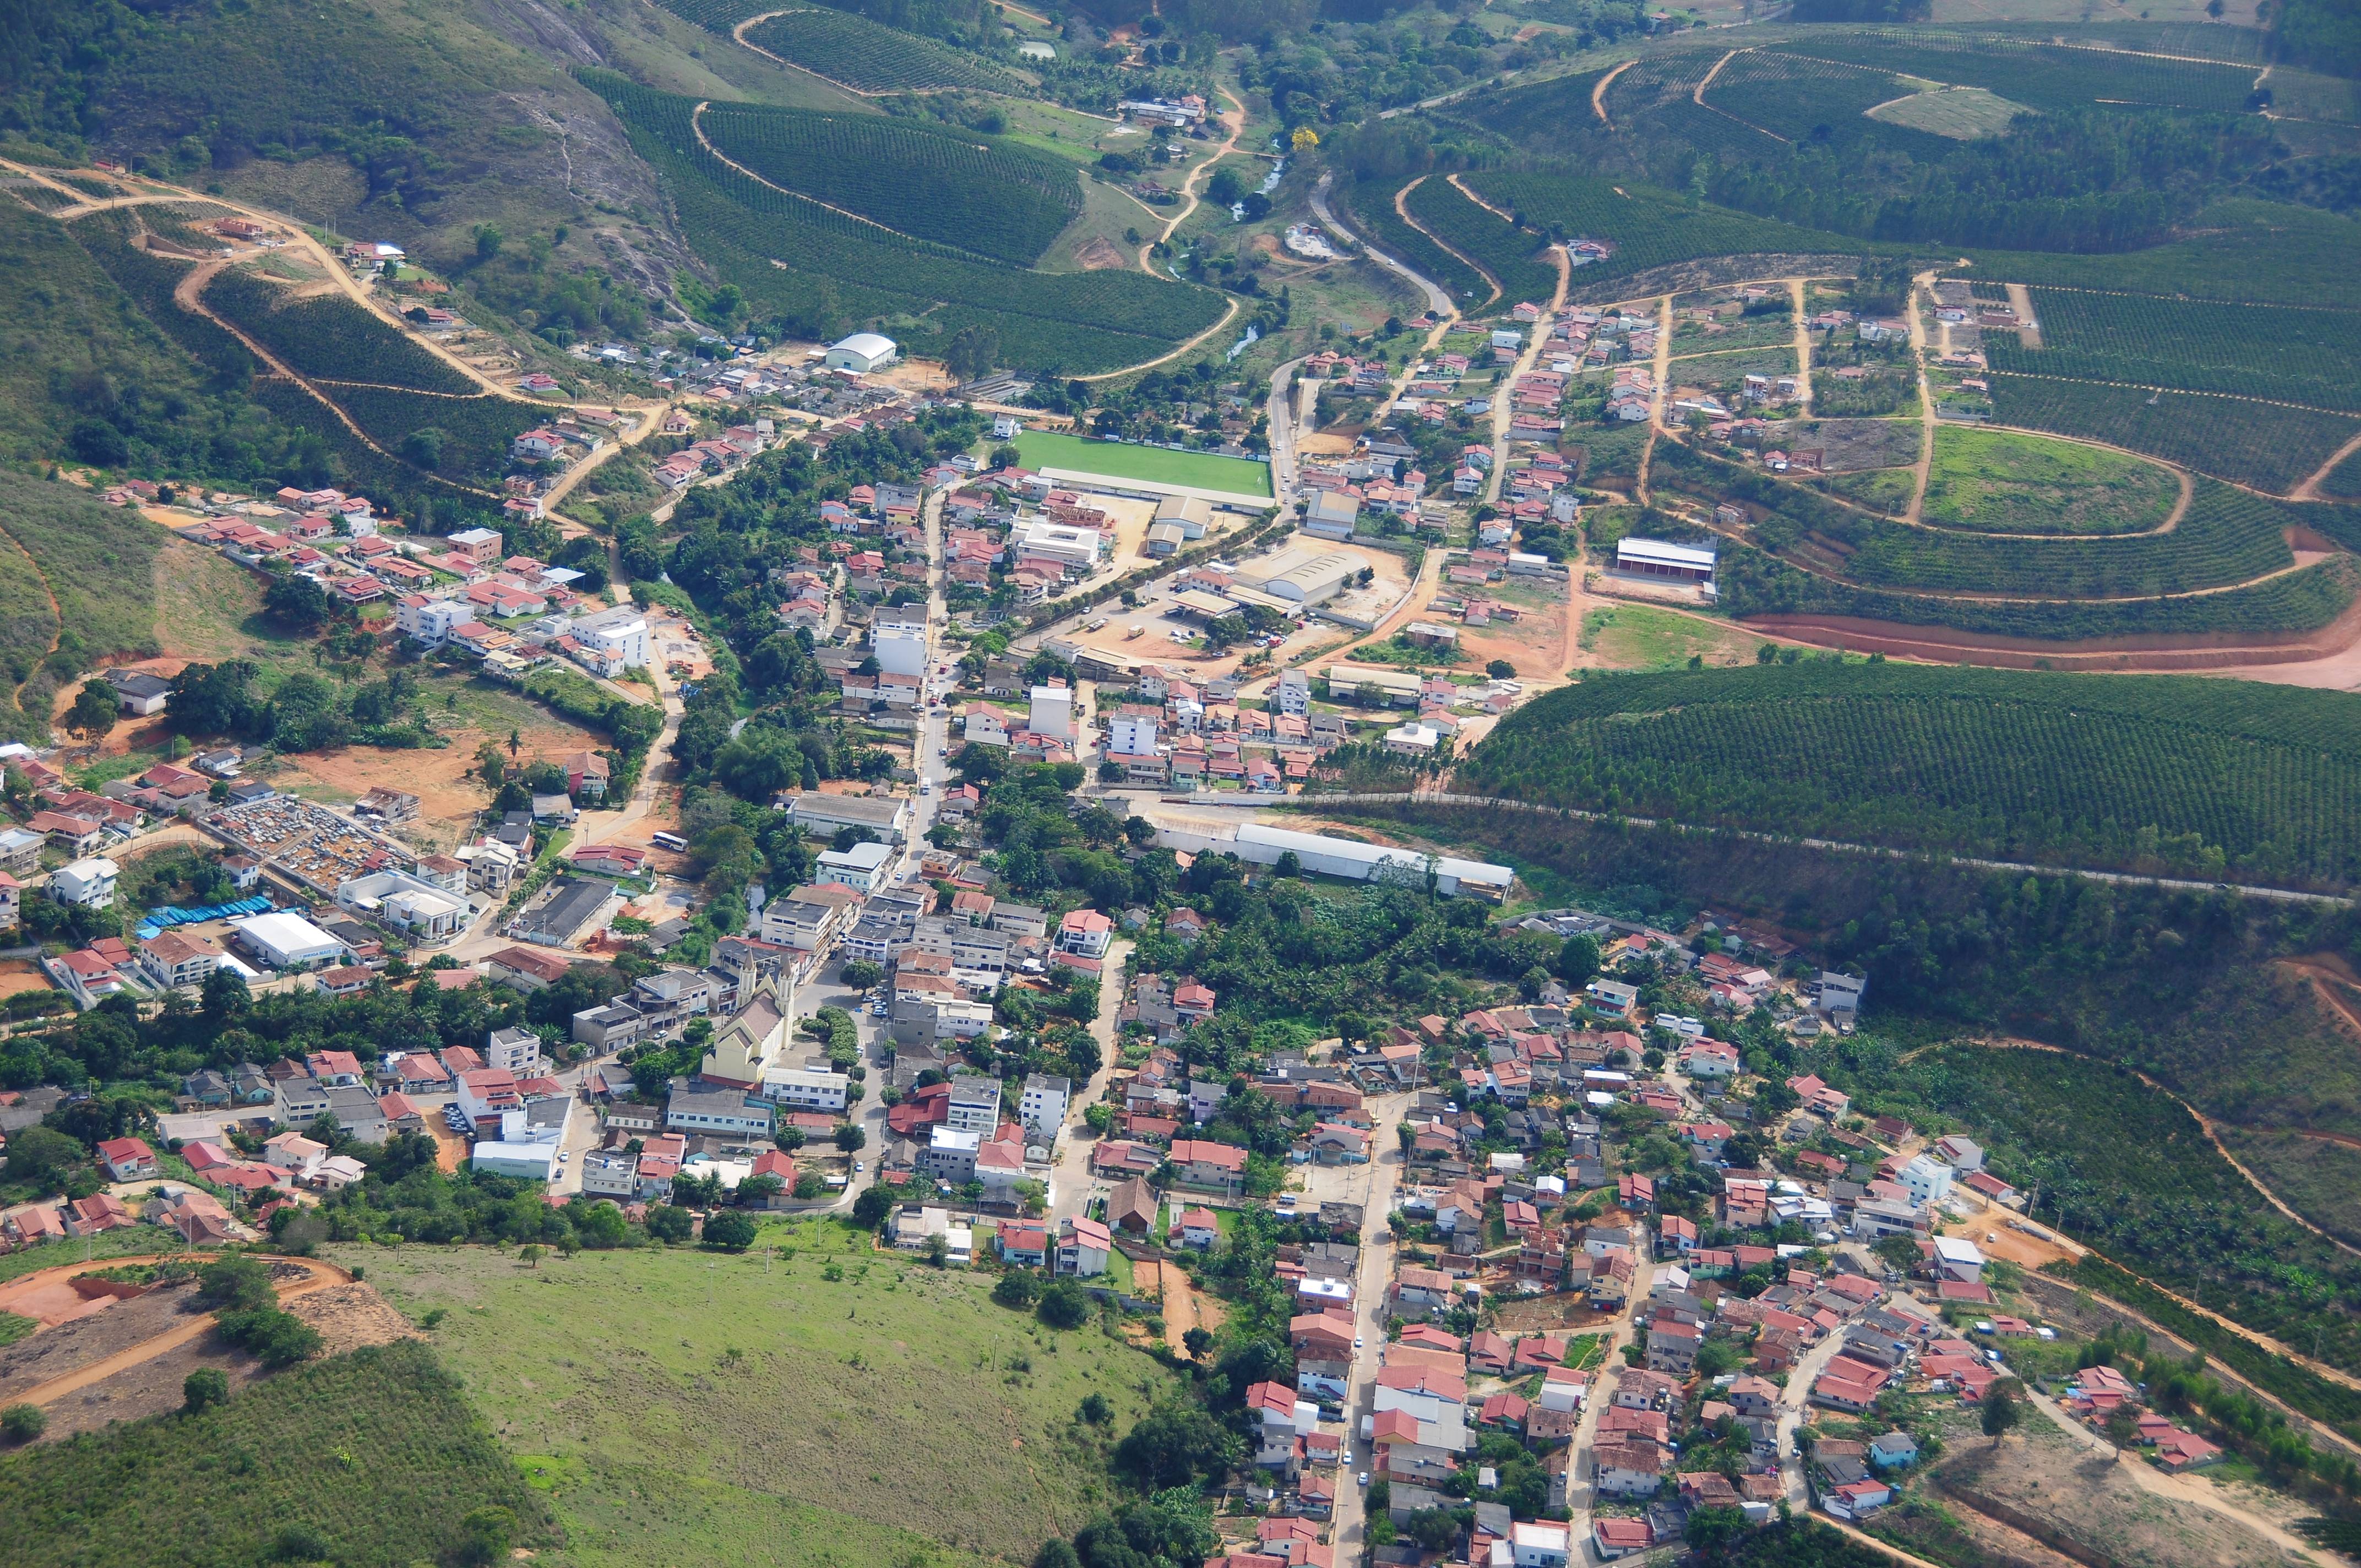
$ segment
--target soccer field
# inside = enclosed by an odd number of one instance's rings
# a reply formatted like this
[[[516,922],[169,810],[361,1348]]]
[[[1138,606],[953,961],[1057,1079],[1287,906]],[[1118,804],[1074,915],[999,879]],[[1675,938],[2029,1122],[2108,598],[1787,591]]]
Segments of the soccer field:
[[[1257,497],[1271,495],[1268,465],[1235,458],[1099,441],[1058,433],[1027,431],[1015,441],[1026,466],[1102,475],[1113,478]]]

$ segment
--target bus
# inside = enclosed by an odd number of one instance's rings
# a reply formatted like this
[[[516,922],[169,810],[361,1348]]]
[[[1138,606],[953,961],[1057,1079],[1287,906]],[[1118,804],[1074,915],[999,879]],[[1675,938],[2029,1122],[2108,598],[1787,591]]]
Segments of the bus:
[[[656,848],[676,851],[686,851],[687,847],[686,840],[680,835],[665,831],[658,831],[652,834],[651,842]]]

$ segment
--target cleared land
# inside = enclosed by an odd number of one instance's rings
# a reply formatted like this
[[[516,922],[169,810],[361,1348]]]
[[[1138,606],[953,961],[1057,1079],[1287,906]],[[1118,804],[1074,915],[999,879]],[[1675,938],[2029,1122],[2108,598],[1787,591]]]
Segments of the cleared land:
[[[819,1221],[766,1228],[759,1251],[738,1258],[682,1250],[589,1253],[533,1269],[488,1248],[366,1251],[370,1280],[411,1313],[449,1308],[436,1342],[500,1437],[544,1486],[580,1561],[605,1563],[708,1561],[893,1563],[921,1551],[965,1563],[972,1552],[1027,1560],[1048,1535],[1073,1530],[1090,1514],[1104,1438],[1074,1424],[1081,1399],[1096,1391],[1115,1406],[1117,1434],[1142,1414],[1163,1375],[1153,1361],[1092,1327],[1060,1334],[989,1301],[987,1276],[938,1271],[872,1250],[869,1235]]]
[[[1935,433],[1933,460],[1923,513],[1928,523],[1995,533],[2099,534],[2144,532],[2160,525],[2170,513],[2180,488],[2170,473],[2150,463],[2097,448],[2004,432],[1940,425]]]
[[[1950,87],[1919,93],[1877,105],[1868,112],[1872,118],[1961,141],[2004,133],[2016,115],[2033,112],[1981,87]]]
[[[1251,496],[1268,497],[1271,493],[1268,466],[1242,459],[1092,440],[1053,432],[1022,432],[1016,443],[1027,466],[1052,467],[1114,477]]]
[[[1736,665],[1752,661],[1757,641],[1735,628],[1651,606],[1622,603],[1586,613],[1580,636],[1585,663],[1615,669],[1667,670],[1686,666],[1691,657],[1702,657],[1708,665]]]

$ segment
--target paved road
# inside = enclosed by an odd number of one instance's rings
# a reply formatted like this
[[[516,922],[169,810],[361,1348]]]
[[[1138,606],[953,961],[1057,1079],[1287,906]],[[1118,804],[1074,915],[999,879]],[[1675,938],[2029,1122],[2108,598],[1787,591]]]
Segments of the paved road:
[[[1361,1558],[1366,1532],[1366,1497],[1357,1477],[1370,1466],[1372,1451],[1360,1436],[1361,1418],[1370,1412],[1374,1387],[1387,1343],[1383,1308],[1393,1270],[1394,1250],[1386,1221],[1403,1174],[1403,1156],[1387,1131],[1401,1119],[1413,1097],[1406,1093],[1372,1101],[1368,1107],[1373,1124],[1381,1131],[1374,1159],[1364,1167],[1311,1167],[1306,1175],[1307,1196],[1319,1200],[1361,1202],[1364,1215],[1356,1292],[1356,1328],[1359,1341],[1345,1402],[1346,1467],[1339,1476],[1331,1538],[1338,1561],[1356,1562]]]
[[[1111,941],[1103,970],[1099,1010],[1091,1031],[1101,1050],[1101,1067],[1086,1084],[1077,1085],[1070,1100],[1067,1124],[1051,1167],[1049,1213],[1054,1220],[1082,1215],[1093,1193],[1104,1190],[1106,1184],[1095,1181],[1090,1171],[1090,1157],[1097,1140],[1089,1134],[1085,1115],[1088,1107],[1101,1102],[1116,1059],[1115,1020],[1123,994],[1122,970],[1136,945],[1131,940],[1121,938]]]
[[[1298,419],[1304,400],[1300,391],[1295,391],[1291,378],[1306,360],[1300,356],[1278,367],[1271,374],[1267,406],[1273,492],[1283,506],[1295,490],[1297,455],[1295,450]]]
[[[1311,195],[1311,205],[1316,218],[1333,235],[1357,245],[1373,262],[1404,279],[1425,295],[1429,309],[1438,316],[1455,314],[1455,306],[1446,292],[1436,283],[1389,255],[1376,248],[1335,218],[1325,200],[1332,182],[1332,172],[1323,171]]]
[[[1635,1314],[1646,1301],[1653,1286],[1654,1265],[1645,1246],[1633,1253],[1634,1272],[1626,1310],[1615,1320],[1609,1332],[1600,1367],[1585,1397],[1583,1412],[1572,1441],[1566,1488],[1571,1535],[1577,1547],[1589,1539],[1595,1495],[1591,1481],[1592,1455],[1601,1411],[1610,1404],[1623,1365],[1620,1352],[1637,1332]]]

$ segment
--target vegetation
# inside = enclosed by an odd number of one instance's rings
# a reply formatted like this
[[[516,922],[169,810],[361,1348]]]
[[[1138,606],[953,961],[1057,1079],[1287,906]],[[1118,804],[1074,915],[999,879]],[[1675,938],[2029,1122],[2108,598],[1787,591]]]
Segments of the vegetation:
[[[296,372],[306,377],[465,395],[477,390],[474,382],[361,305],[338,294],[289,301],[283,288],[243,269],[230,268],[216,274],[203,291],[204,303],[263,345]]]
[[[1422,182],[1404,200],[1413,216],[1448,247],[1471,259],[1499,284],[1504,304],[1530,302],[1546,304],[1555,294],[1557,276],[1555,267],[1542,252],[1544,237],[1507,223],[1473,202],[1448,181],[1439,176]]]
[[[1028,466],[1048,466],[1166,483],[1186,484],[1235,494],[1268,497],[1270,490],[1269,468],[1266,464],[1209,454],[1175,452],[1153,446],[1092,441],[1055,432],[1025,432],[1015,442]]]
[[[1345,195],[1355,223],[1371,245],[1439,284],[1453,298],[1465,302],[1479,302],[1489,296],[1490,288],[1474,269],[1403,220],[1393,205],[1400,181],[1376,181],[1355,185]]]
[[[2151,296],[2184,295],[2196,300],[2310,306],[2342,297],[2345,260],[2361,239],[2361,225],[2348,218],[2256,199],[2222,200],[2195,213],[2187,223],[2188,236],[2117,256],[2081,256],[2012,248],[1972,238],[1968,249],[1981,276],[2048,286],[2127,292]]]
[[[1612,245],[1612,254],[1575,271],[1572,284],[1581,290],[1661,266],[1701,258],[1765,253],[1847,254],[1860,250],[1860,241],[1708,204],[1693,203],[1668,192],[1626,181],[1567,174],[1537,175],[1485,172],[1467,175],[1467,183],[1493,203],[1516,211],[1554,236],[1568,240],[1593,239]]]
[[[2254,880],[2348,885],[2361,878],[2361,817],[2350,805],[2361,784],[2361,737],[2334,699],[2287,688],[2184,678],[2128,676],[2098,683],[2073,675],[1813,661],[1796,664],[1596,678],[1546,695],[1508,718],[1462,764],[1459,788],[1558,805],[1921,849]]]
[[[1082,1523],[1112,1441],[1141,1419],[1165,1378],[1152,1360],[1092,1326],[1059,1332],[990,1302],[990,1277],[873,1253],[872,1234],[829,1217],[767,1226],[745,1256],[648,1250],[586,1253],[529,1270],[488,1249],[370,1251],[368,1277],[408,1313],[447,1307],[436,1344],[549,1497],[570,1541],[611,1563],[687,1560],[710,1530],[783,1512],[805,1532],[862,1562],[901,1562],[915,1551],[963,1564],[971,1556],[1028,1557],[1042,1537]],[[1093,1393],[1112,1406],[1112,1431],[1076,1420],[1077,1407]],[[723,1524],[704,1522],[700,1508],[654,1502],[666,1496],[715,1508]],[[550,1314],[572,1326],[563,1338],[533,1332]],[[957,1424],[939,1419],[947,1400],[968,1414]],[[664,1442],[645,1443],[646,1422],[663,1422]]]
[[[2361,314],[2347,309],[2238,306],[2074,290],[2040,289],[2032,292],[2043,347],[2025,349],[2012,334],[1988,334],[1985,346],[1993,368],[2058,378],[2221,393],[2336,410],[2361,411]]]
[[[1082,189],[1072,163],[1017,143],[984,139],[971,131],[933,128],[913,121],[727,104],[708,111],[698,121],[707,137],[723,154],[763,178],[918,237],[1021,266],[1038,259],[1082,208]],[[854,18],[818,11],[791,14],[765,26],[806,18],[821,18],[866,27]]]
[[[27,1565],[86,1563],[93,1541],[104,1541],[106,1562],[126,1565],[260,1561],[291,1556],[391,1568],[461,1552],[467,1537],[463,1521],[481,1509],[501,1509],[525,1543],[544,1540],[549,1514],[460,1395],[459,1387],[423,1344],[400,1343],[356,1352],[271,1380],[196,1415],[157,1417],[31,1450],[0,1464],[0,1494],[12,1522],[11,1558]],[[226,1491],[236,1497],[236,1508],[205,1505]]]
[[[747,42],[827,78],[863,92],[897,92],[955,88],[1010,93],[1022,93],[1024,85],[1009,74],[951,49],[840,10],[805,8],[773,16],[747,31]]]
[[[161,531],[131,511],[104,505],[77,487],[0,474],[0,683],[17,698],[0,707],[0,732],[30,741],[45,739],[51,693],[107,654],[154,652],[153,563]]]
[[[997,334],[1003,361],[1012,367],[1074,372],[1111,368],[1155,357],[1220,319],[1223,308],[1214,292],[1127,272],[1102,271],[1049,275],[978,262],[954,250],[878,233],[805,198],[758,184],[698,149],[688,122],[694,101],[645,91],[605,73],[585,72],[585,82],[609,98],[632,132],[635,147],[665,174],[688,236],[763,318],[786,335],[831,338],[857,325],[904,313],[923,319],[947,341],[963,326],[982,326]]]
[[[334,388],[335,401],[373,440],[422,469],[459,483],[494,488],[509,466],[513,437],[536,425],[544,415],[526,403],[489,393],[471,397],[443,397],[384,387],[352,385]]]
[[[1997,419],[2006,424],[2096,439],[2156,456],[2235,482],[2285,494],[2324,463],[2361,427],[2354,417],[2221,396],[2149,391],[2144,388],[2050,379],[1995,371],[1992,378]]]
[[[1932,466],[1924,503],[1924,518],[1930,523],[1992,533],[2097,534],[2140,532],[2155,528],[2170,513],[2179,491],[2171,475],[2154,466],[2103,450],[1971,427],[1944,425],[1937,427]]]

